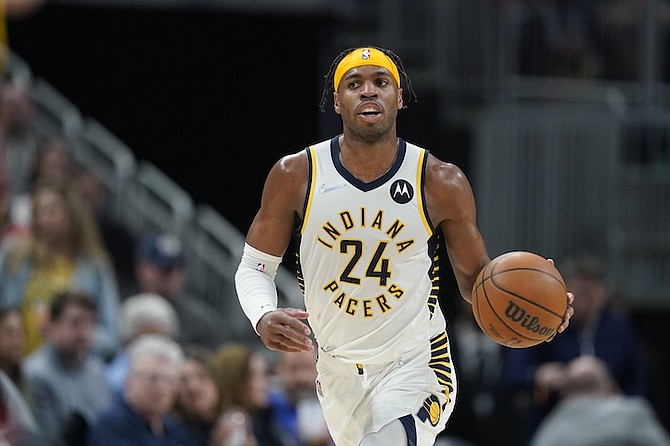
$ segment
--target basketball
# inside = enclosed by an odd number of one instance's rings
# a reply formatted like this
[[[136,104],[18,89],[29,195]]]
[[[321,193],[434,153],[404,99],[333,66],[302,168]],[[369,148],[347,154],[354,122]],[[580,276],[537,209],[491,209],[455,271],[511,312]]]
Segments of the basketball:
[[[555,334],[563,319],[567,306],[567,293],[565,283],[559,272],[549,261],[534,253],[523,251],[512,251],[496,257],[483,268],[476,278],[472,293],[473,314],[479,327],[492,339],[504,346],[515,348],[523,348],[537,345]]]

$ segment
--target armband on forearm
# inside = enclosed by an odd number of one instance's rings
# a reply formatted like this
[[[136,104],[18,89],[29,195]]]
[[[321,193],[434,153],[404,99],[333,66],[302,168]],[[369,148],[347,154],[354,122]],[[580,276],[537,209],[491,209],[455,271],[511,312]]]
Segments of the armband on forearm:
[[[282,258],[265,253],[245,243],[243,254],[235,276],[235,285],[241,307],[255,330],[258,322],[264,314],[277,308],[277,292],[274,279]]]

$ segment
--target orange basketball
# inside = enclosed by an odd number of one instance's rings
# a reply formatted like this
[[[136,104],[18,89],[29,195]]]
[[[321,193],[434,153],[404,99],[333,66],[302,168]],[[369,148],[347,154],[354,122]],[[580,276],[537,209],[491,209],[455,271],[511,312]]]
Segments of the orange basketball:
[[[534,253],[522,251],[513,251],[498,256],[485,266],[476,278],[472,293],[473,314],[479,326],[490,338],[503,345],[514,348],[523,348],[539,344],[554,334],[561,323],[567,307],[567,295],[565,283],[559,272],[549,261]]]

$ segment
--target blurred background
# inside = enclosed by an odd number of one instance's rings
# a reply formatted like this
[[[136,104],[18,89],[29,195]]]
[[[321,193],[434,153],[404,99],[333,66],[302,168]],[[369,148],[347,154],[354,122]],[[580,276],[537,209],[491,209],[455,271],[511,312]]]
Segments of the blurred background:
[[[235,332],[253,335],[240,314],[232,288],[232,277],[248,225],[258,208],[264,177],[277,158],[340,132],[340,122],[329,101],[325,115],[318,110],[325,75],[333,58],[344,48],[369,44],[390,48],[402,57],[419,99],[399,114],[399,136],[428,148],[439,158],[459,164],[471,180],[477,200],[479,224],[492,257],[510,250],[531,250],[561,262],[571,255],[588,252],[602,258],[618,302],[629,311],[652,359],[652,399],[666,426],[670,425],[670,390],[666,379],[670,349],[666,328],[670,310],[670,2],[663,0],[49,0],[7,17],[9,78],[29,86],[39,113],[34,127],[43,135],[57,133],[68,137],[76,159],[99,173],[110,195],[108,210],[138,235],[153,229],[174,232],[186,242],[189,269],[188,287],[208,303]],[[281,298],[295,304],[301,300],[287,270],[279,278]],[[442,296],[447,309],[454,305],[456,288],[449,279]]]

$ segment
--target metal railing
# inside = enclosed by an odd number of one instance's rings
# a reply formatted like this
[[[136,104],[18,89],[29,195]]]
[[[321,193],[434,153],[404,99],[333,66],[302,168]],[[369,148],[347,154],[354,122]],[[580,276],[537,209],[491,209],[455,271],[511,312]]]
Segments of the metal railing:
[[[339,48],[369,41],[396,50],[402,57],[416,89],[437,96],[443,125],[469,127],[474,141],[472,171],[482,229],[493,254],[512,249],[531,249],[559,259],[586,248],[603,255],[611,270],[614,287],[634,306],[670,306],[670,135],[670,72],[670,56],[662,36],[670,32],[670,4],[666,1],[595,3],[528,2],[517,0],[481,0],[349,1],[344,2],[342,22],[350,25],[333,40]],[[586,52],[580,69],[565,66],[567,58],[545,50],[534,61],[545,66],[524,65],[532,47],[545,38],[560,46],[563,38],[581,38]],[[571,25],[563,30],[532,27],[535,19],[547,27],[561,27],[557,17],[563,13]],[[600,33],[588,36],[583,14],[587,14]],[[630,159],[633,152],[643,159]]]
[[[170,232],[178,236],[184,244],[187,263],[186,293],[194,298],[200,299],[217,314],[226,331],[236,338],[257,337],[241,311],[234,288],[233,278],[244,244],[244,235],[213,208],[203,204],[196,206],[185,190],[150,162],[136,159],[131,149],[95,119],[81,116],[77,108],[45,80],[33,77],[30,67],[18,55],[10,53],[9,65],[10,77],[19,78],[28,86],[37,110],[35,130],[39,136],[59,136],[67,140],[75,160],[95,173],[109,192],[108,210],[113,217],[123,224],[137,237],[156,231]],[[293,306],[301,305],[300,293],[295,277],[282,265],[276,279],[280,303]]]
[[[648,127],[649,120],[639,121],[634,110],[623,116],[601,107],[539,105],[527,107],[511,105],[483,113],[476,127],[474,186],[478,204],[479,225],[493,255],[515,249],[527,249],[561,261],[572,255],[587,252],[601,256],[609,267],[609,279],[622,300],[633,307],[670,307],[670,163],[644,162],[637,159],[643,140],[651,153],[669,154],[670,148],[670,113],[661,116],[651,132]]]
[[[617,274],[618,285],[636,304],[669,304],[667,234],[664,230],[638,232],[643,223],[654,221],[660,229],[670,227],[667,215],[667,169],[668,139],[657,136],[667,134],[670,87],[663,78],[661,67],[670,65],[669,53],[663,50],[660,31],[670,26],[656,13],[668,4],[659,0],[646,1],[639,15],[631,16],[628,25],[641,49],[631,76],[609,81],[597,76],[541,75],[524,73],[519,58],[525,23],[533,11],[528,9],[529,2],[483,0],[338,1],[332,11],[340,11],[341,30],[331,41],[337,49],[367,41],[392,48],[402,56],[416,88],[439,96],[444,124],[470,127],[475,139],[473,176],[483,228],[493,252],[522,247],[539,250],[559,259],[586,246],[602,250]],[[228,246],[226,231],[217,229],[209,211],[195,210],[185,194],[165,194],[179,185],[170,184],[147,163],[140,163],[136,173],[129,157],[109,163],[110,156],[102,147],[121,146],[115,143],[97,146],[88,141],[93,151],[105,152],[102,163],[119,177],[110,176],[110,184],[121,178],[132,178],[123,185],[134,189],[132,198],[155,194],[151,199],[165,207],[163,218],[145,214],[138,225],[158,225],[193,236],[184,227],[205,231],[196,237],[217,241],[203,255],[218,259],[201,268],[212,270],[203,274],[222,275],[212,263],[225,262],[240,248],[239,240]],[[644,165],[626,158],[626,147],[636,128],[653,141],[662,157]],[[645,287],[629,286],[636,281],[622,273],[639,271],[644,284],[661,284],[655,297],[646,297]],[[70,118],[56,117],[56,122],[64,131],[78,128],[76,113],[69,113]],[[636,224],[630,227],[628,213],[635,208]],[[294,299],[294,287],[282,292],[285,299]],[[31,78],[25,64],[20,65],[23,78]],[[47,87],[42,89],[44,98],[55,96]],[[211,218],[207,223],[192,223],[200,218]],[[91,135],[92,122],[82,124]],[[151,206],[135,206],[140,213]],[[128,221],[141,218],[133,212]],[[656,130],[649,130],[648,122],[654,123]],[[646,183],[654,177],[654,187]],[[222,281],[232,280],[224,274]]]

